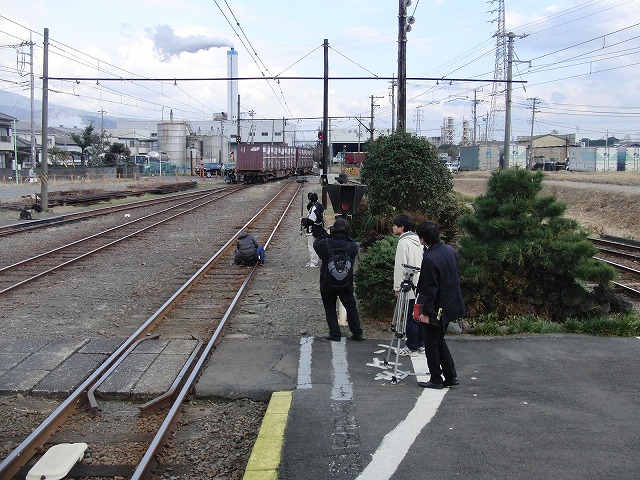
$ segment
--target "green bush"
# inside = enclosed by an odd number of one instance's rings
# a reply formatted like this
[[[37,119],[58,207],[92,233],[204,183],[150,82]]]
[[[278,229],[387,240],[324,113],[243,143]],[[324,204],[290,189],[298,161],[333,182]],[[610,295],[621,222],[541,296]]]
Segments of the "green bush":
[[[454,189],[451,174],[438,157],[438,153],[434,146],[426,140],[415,137],[405,132],[396,132],[390,135],[379,137],[368,146],[366,158],[360,173],[362,182],[368,186],[367,195],[369,211],[374,215],[390,216],[405,212],[426,212],[431,203],[448,195]]]
[[[395,258],[395,253],[398,242],[398,237],[391,235],[376,242],[365,252],[359,253],[357,268],[354,279],[355,285],[355,293],[359,301],[360,308],[364,314],[376,319],[392,318],[396,299],[393,289],[393,273]]]

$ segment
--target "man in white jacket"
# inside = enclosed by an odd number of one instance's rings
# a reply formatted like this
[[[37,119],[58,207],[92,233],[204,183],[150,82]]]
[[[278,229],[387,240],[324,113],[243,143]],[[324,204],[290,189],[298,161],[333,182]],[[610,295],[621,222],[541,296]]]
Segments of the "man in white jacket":
[[[422,263],[423,253],[424,249],[417,235],[414,231],[414,222],[408,215],[400,214],[394,218],[392,227],[394,235],[399,235],[399,239],[395,255],[394,274],[394,279],[393,286],[396,297],[400,296],[400,286],[404,278],[405,269],[402,265],[408,265],[419,268]],[[413,318],[413,306],[415,302],[415,290],[409,291],[409,305],[406,324],[406,338],[405,347],[399,350],[398,354],[404,356],[417,356],[425,353],[425,343],[424,332]],[[413,283],[417,284],[418,275],[416,274]]]

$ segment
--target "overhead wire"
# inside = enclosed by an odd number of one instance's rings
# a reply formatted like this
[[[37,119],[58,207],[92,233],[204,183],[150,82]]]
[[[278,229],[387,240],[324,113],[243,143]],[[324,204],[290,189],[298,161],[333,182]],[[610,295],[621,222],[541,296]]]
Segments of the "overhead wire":
[[[218,1],[214,0],[214,2],[229,25],[247,51],[254,53],[251,57],[261,74],[266,77],[260,66],[261,63],[269,75],[269,76],[273,77],[264,63],[260,58],[258,54],[253,47],[232,10],[226,0],[225,3],[238,27],[243,34],[247,42],[251,48],[249,49],[242,38],[235,29],[218,3]],[[283,109],[290,115],[292,114],[287,104],[279,81],[276,81],[282,97],[282,102],[269,81],[268,84]]]

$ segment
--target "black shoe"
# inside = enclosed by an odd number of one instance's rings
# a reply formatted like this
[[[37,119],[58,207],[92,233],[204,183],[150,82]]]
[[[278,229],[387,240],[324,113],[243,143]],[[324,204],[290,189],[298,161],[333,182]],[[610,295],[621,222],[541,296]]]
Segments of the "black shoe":
[[[357,341],[362,341],[364,339],[363,335],[357,335],[359,336],[353,335],[349,338],[352,340]]]
[[[330,335],[326,335],[328,336],[323,337],[324,340],[331,341],[339,342],[341,341],[341,337],[334,337]]]
[[[430,381],[426,382],[418,382],[418,384],[419,386],[424,388],[439,389],[443,389],[443,384],[439,384],[433,383]]]
[[[460,382],[459,381],[457,377],[453,377],[452,379],[448,380],[445,379],[443,384],[445,388],[446,387],[449,387],[459,385]]]

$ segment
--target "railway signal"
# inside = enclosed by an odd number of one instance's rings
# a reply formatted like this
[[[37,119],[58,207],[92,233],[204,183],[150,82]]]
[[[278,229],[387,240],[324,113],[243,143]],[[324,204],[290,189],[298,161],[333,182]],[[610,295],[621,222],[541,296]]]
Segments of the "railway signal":
[[[348,215],[350,216],[355,214],[367,189],[367,185],[347,184],[341,184],[330,184],[326,185],[327,191],[335,214],[341,216]]]

